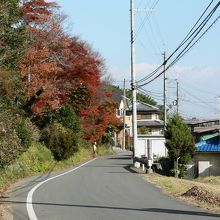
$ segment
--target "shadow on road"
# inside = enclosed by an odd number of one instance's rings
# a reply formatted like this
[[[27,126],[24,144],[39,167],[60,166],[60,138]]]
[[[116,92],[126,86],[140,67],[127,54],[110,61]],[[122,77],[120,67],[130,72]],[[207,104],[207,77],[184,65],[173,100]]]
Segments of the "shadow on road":
[[[88,205],[72,204],[52,203],[40,203],[36,202],[31,204],[34,204],[32,205],[49,206],[69,207],[86,208],[97,209],[116,210],[132,211],[145,212],[158,213],[162,213],[178,215],[188,215],[193,216],[212,217],[220,217],[220,214],[208,213],[209,212],[199,211],[189,211],[181,210],[157,208],[138,208],[124,207],[104,206],[96,206]],[[26,204],[25,202],[17,201],[4,200],[2,203],[9,204]]]
[[[114,157],[110,157],[107,159],[112,160],[128,160],[132,159],[132,156],[129,156],[125,155],[127,156]]]
[[[16,193],[17,197],[19,194],[18,192],[23,189],[28,188],[28,189],[32,187],[38,183],[41,182],[46,179],[50,177],[55,168],[57,163],[51,162],[49,166],[49,170],[47,172],[35,177],[30,181],[26,182],[25,183],[13,188],[13,189],[10,190],[10,194]]]

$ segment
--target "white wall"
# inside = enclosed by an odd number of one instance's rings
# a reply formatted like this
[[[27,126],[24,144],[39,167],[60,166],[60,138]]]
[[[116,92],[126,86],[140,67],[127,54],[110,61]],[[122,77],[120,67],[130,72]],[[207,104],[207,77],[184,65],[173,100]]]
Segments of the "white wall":
[[[166,152],[165,142],[165,138],[161,137],[157,138],[153,138],[154,137],[150,138],[138,138],[137,143],[136,155],[140,157],[143,156],[148,156],[148,151],[147,140],[149,139],[151,141],[152,145],[152,153],[151,157],[152,159],[155,154],[158,157],[166,156],[167,150]]]
[[[220,153],[197,153],[194,157],[195,164],[198,166],[200,162],[201,166],[202,165],[201,161],[206,161],[207,164],[209,161],[209,168],[208,168],[202,172],[201,173],[202,168],[200,165],[200,171],[199,175],[202,176],[207,175],[216,176],[220,176]]]

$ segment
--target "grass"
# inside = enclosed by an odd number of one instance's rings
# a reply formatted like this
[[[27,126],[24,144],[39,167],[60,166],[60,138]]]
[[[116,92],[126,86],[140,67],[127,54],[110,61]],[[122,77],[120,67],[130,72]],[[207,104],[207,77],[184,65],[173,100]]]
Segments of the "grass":
[[[79,151],[73,156],[66,160],[58,162],[54,160],[53,156],[50,150],[43,145],[39,143],[33,143],[29,149],[18,158],[16,162],[5,169],[0,170],[0,195],[3,194],[7,187],[12,183],[22,178],[29,176],[37,175],[45,173],[64,169],[82,162],[88,160],[92,158],[92,149],[86,148],[81,147]],[[104,146],[98,146],[97,149],[98,156],[108,155],[113,153],[112,149]]]
[[[214,204],[212,204],[205,202],[198,201],[197,199],[190,197],[186,197],[180,196],[194,186],[199,186],[216,196],[220,197],[220,177],[205,177],[201,178],[201,177],[194,180],[179,179],[172,177],[163,176],[158,174],[152,173],[154,174],[143,174],[143,177],[149,182],[155,185],[160,188],[164,192],[181,200],[191,204],[207,210],[220,213],[220,207]]]
[[[4,195],[9,185],[17,181],[22,178],[30,176],[39,175],[45,173],[64,169],[74,165],[76,165],[92,158],[92,149],[86,148],[81,147],[77,153],[73,156],[67,160],[61,161],[58,162],[54,160],[53,156],[50,150],[43,145],[39,143],[32,143],[31,147],[24,153],[19,157],[15,163],[4,169],[0,170],[0,197]],[[102,156],[112,154],[114,153],[112,148],[107,147],[103,146],[97,146],[97,152],[98,156]],[[2,206],[0,202],[0,219],[3,219],[3,215],[4,211],[3,204]]]

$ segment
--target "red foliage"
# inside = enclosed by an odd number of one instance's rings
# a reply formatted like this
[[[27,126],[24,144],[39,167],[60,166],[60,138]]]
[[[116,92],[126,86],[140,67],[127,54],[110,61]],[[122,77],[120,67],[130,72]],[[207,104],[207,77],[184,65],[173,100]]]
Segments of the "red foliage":
[[[27,25],[28,24],[33,23],[37,24],[41,24],[48,20],[52,14],[53,13],[53,9],[58,7],[56,3],[52,2],[47,2],[44,0],[25,0],[23,1],[23,5],[22,7],[24,15],[24,19]]]
[[[61,23],[63,18],[53,14],[53,9],[57,8],[57,4],[41,0],[33,0],[29,1],[25,1],[23,5],[24,15],[24,20],[27,25],[28,31],[32,40],[32,43],[25,55],[20,67],[20,73],[25,89],[23,92],[27,99],[35,94],[40,88],[45,88],[43,93],[38,97],[37,102],[30,108],[37,114],[42,114],[45,108],[55,110],[61,107],[65,102],[69,102],[81,117],[84,130],[84,135],[86,139],[92,140],[99,140],[102,136],[109,124],[116,125],[120,122],[115,113],[115,107],[114,103],[110,101],[111,93],[104,88],[101,82],[101,78],[103,70],[103,63],[98,54],[93,52],[89,46],[75,37],[70,37],[63,32]],[[29,75],[31,80],[27,81]]]
[[[111,124],[111,125],[116,126],[120,123],[120,119],[117,118],[115,112],[115,107],[116,109],[115,103],[114,103],[110,100],[106,100],[106,101],[99,105],[95,106],[96,105],[93,106],[89,109],[85,109],[84,108],[83,113],[88,113],[83,115],[84,138],[93,141],[98,141],[102,137],[105,132],[107,127]]]
[[[42,87],[46,88],[45,92],[38,98],[45,101],[45,107],[53,109],[59,108],[62,104],[66,102],[69,96],[78,86],[83,84],[91,95],[89,96],[91,97],[96,95],[96,91],[100,83],[101,70],[102,62],[90,49],[86,43],[80,41],[76,38],[71,38],[63,32],[60,17],[56,16],[52,17],[49,8],[54,7],[53,3],[44,5],[43,1],[32,1],[25,4],[29,6],[35,3],[42,3],[44,6],[44,10],[48,9],[48,13],[45,12],[47,20],[44,25],[44,29],[31,25],[27,26],[29,33],[33,40],[32,46],[26,52],[26,54],[20,67],[21,71],[21,76],[26,89],[24,92],[27,98],[35,94]],[[28,75],[31,75],[31,81],[28,82]],[[31,14],[35,14],[34,10]],[[27,12],[25,19],[28,15]]]

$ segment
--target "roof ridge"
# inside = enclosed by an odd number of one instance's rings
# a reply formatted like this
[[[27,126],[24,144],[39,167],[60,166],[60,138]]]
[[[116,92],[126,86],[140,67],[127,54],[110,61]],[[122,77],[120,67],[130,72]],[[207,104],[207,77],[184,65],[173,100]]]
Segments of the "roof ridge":
[[[140,101],[137,101],[138,104],[138,102],[144,105],[146,105],[154,109],[159,110],[159,108],[150,104]]]

